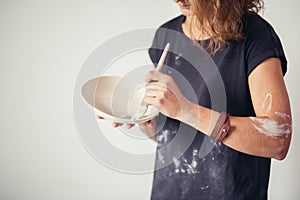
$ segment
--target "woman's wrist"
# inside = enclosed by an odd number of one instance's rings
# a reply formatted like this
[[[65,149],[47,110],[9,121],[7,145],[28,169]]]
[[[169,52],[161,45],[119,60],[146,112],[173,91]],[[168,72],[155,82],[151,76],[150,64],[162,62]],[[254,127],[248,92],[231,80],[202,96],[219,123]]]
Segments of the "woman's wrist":
[[[190,101],[187,101],[182,107],[180,117],[177,119],[180,121],[191,126],[200,131],[210,136],[211,133],[220,115],[220,113],[204,107],[194,103]]]
[[[153,119],[144,123],[138,124],[141,131],[151,139],[154,139],[152,140],[156,141],[156,135],[157,129],[156,122],[156,118]]]
[[[197,127],[198,122],[199,124],[199,119],[200,115],[198,105],[188,100],[186,100],[182,105],[179,110],[180,110],[180,113],[177,119],[178,120],[193,127]]]

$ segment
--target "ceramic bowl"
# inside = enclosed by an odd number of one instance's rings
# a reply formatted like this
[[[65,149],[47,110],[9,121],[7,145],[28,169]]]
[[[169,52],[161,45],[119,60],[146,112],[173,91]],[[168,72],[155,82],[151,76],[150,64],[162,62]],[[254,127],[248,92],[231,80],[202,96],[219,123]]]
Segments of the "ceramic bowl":
[[[133,117],[137,112],[143,100],[145,91],[145,86],[137,83],[127,78],[115,76],[100,76],[92,79],[88,81],[82,86],[81,91],[82,96],[84,100],[89,106],[95,110],[95,114],[101,116],[106,119],[112,120],[119,123],[127,123],[131,124],[136,123],[142,123],[152,119],[157,116],[159,112],[156,107],[149,105],[147,110],[144,115],[137,119]]]

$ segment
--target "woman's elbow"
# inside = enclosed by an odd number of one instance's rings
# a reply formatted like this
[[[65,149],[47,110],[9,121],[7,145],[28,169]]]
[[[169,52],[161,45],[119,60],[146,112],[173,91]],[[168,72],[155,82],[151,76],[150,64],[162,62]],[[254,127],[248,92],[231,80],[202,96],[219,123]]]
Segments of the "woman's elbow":
[[[291,133],[276,138],[275,146],[274,151],[275,149],[273,158],[280,161],[285,159],[287,155],[289,149],[291,138]]]

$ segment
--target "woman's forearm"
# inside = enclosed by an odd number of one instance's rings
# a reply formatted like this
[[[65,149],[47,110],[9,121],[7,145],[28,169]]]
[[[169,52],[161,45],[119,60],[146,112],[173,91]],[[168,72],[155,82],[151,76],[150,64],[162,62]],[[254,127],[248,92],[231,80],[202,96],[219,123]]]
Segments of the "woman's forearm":
[[[140,130],[151,139],[156,142],[156,133],[157,129],[156,124],[156,120],[155,118],[151,120],[144,123],[140,124],[139,125]]]
[[[230,116],[229,119],[231,126],[229,133],[223,142],[226,145],[238,151],[248,154],[257,156],[273,158],[281,160],[286,156],[289,147],[291,136],[291,118],[282,114],[280,118],[279,114],[278,117],[273,119],[266,117],[240,117]],[[210,109],[191,103],[188,111],[186,115],[182,115],[179,120],[194,127],[198,130],[210,136],[211,132],[214,127],[219,115],[219,113]]]

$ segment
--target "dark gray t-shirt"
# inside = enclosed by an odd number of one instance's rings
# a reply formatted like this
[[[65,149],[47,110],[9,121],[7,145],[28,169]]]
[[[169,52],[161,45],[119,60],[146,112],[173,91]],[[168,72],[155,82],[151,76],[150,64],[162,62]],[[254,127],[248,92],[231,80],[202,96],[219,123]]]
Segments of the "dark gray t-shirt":
[[[182,15],[166,23],[159,28],[155,36],[152,48],[148,51],[153,63],[157,63],[166,43],[170,42],[171,48],[162,71],[172,76],[179,86],[184,95],[200,105],[219,111],[224,111],[234,116],[256,116],[251,100],[248,83],[248,76],[256,66],[268,58],[275,57],[281,59],[283,75],[286,71],[287,63],[280,40],[270,24],[258,15],[254,14],[244,16],[243,21],[244,39],[237,41],[228,41],[228,45],[210,57],[200,51],[194,55],[192,55],[198,47],[186,37],[182,39],[182,24],[186,18]],[[214,200],[253,199],[258,200],[267,198],[270,167],[270,159],[244,154],[211,139],[204,134],[190,126],[164,116],[159,115],[159,129],[157,137],[158,144],[155,164],[156,170],[154,174],[153,186],[151,200]],[[207,41],[203,41],[203,46],[207,45]],[[164,30],[172,30],[171,34]],[[174,36],[177,32],[181,37]]]

